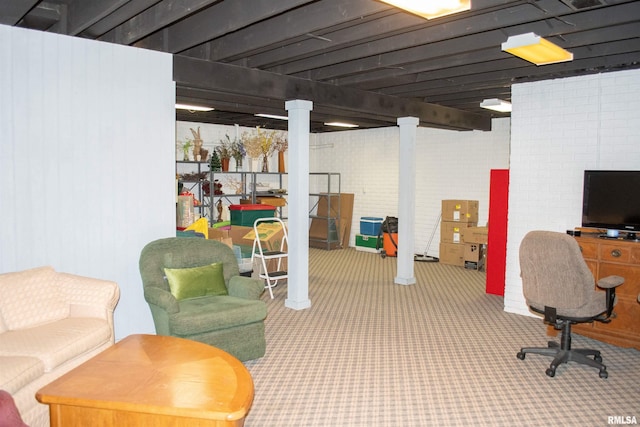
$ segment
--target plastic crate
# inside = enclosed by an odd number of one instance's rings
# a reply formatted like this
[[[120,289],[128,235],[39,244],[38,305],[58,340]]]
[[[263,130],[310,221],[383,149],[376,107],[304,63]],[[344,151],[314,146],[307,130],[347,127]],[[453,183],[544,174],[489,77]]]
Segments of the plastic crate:
[[[253,227],[255,219],[275,217],[275,213],[276,207],[270,205],[258,204],[242,204],[238,205],[230,205],[229,208],[231,225]]]
[[[363,235],[378,236],[383,220],[383,218],[373,217],[361,217],[360,222],[360,234]]]

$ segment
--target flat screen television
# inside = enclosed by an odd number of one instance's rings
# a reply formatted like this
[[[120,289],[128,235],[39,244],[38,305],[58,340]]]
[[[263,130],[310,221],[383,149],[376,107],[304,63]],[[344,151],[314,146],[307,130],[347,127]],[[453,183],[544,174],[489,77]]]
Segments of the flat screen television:
[[[626,237],[630,239],[637,239],[636,233],[640,231],[640,171],[598,170],[585,170],[584,175],[582,217],[582,226],[627,232]]]

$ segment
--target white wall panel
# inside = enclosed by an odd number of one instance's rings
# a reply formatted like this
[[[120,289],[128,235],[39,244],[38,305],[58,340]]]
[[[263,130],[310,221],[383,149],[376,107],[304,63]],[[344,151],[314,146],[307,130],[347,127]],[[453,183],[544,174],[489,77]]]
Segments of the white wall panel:
[[[0,210],[3,221],[0,227],[0,273],[51,264],[56,270],[117,281],[122,291],[115,318],[117,339],[132,333],[154,332],[149,310],[142,296],[142,287],[137,265],[140,251],[148,241],[174,234],[175,220],[174,172],[175,100],[171,55],[150,51],[4,26],[0,26],[0,110],[3,114],[0,120]]]

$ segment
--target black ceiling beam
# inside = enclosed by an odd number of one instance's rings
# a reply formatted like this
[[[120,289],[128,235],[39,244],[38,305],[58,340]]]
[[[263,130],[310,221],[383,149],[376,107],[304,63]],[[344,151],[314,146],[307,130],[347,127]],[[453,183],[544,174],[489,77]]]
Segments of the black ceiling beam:
[[[290,37],[285,49],[274,49],[260,53],[242,50],[247,45],[243,43],[235,43],[235,56],[242,54],[243,61],[242,65],[266,69],[284,63],[290,62],[294,59],[299,59],[342,49],[356,44],[361,45],[366,42],[389,37],[434,25],[423,18],[416,15],[404,12],[397,8],[391,8],[387,7],[374,14],[368,14],[367,10],[362,10],[362,17],[352,21],[347,26],[339,20],[322,20],[323,31],[316,34],[323,38],[306,37],[301,40]],[[300,36],[308,32],[303,30],[304,26],[315,27],[326,14],[314,14],[310,13],[298,20],[303,25],[299,31],[292,33]],[[481,0],[473,2],[473,9],[483,9],[501,6],[513,2],[520,3],[524,0]],[[364,1],[364,5],[383,4],[370,0],[346,1],[342,0],[341,7]],[[455,18],[446,17],[438,19],[438,25],[443,31],[447,31],[447,21]],[[229,62],[234,62],[235,58],[226,56],[222,53],[211,59]],[[339,9],[328,5],[336,2],[325,2],[318,3],[318,7],[327,10]],[[211,42],[213,46],[226,44],[227,37]],[[235,36],[235,41],[240,42],[241,38]],[[465,12],[465,16],[476,12]],[[238,33],[249,31],[246,29]],[[278,38],[283,39],[283,35]]]
[[[310,34],[322,37],[321,31],[329,27],[347,23],[358,22],[374,14],[382,12],[392,13],[390,6],[383,3],[370,0],[344,0],[337,7],[328,7],[326,3],[321,1],[311,4],[304,8],[294,9],[287,13],[256,24],[210,42],[210,60],[230,62],[240,57],[252,52],[258,52],[268,46],[272,49],[280,44],[302,36],[306,39],[311,38]],[[251,48],[251,52],[246,52],[249,45]]]
[[[381,68],[388,66],[395,66],[399,61],[414,57],[411,48],[429,46],[436,42],[491,30],[507,25],[523,22],[529,14],[542,15],[540,11],[531,5],[518,2],[515,6],[487,13],[483,12],[468,13],[445,24],[428,23],[418,29],[408,28],[406,32],[357,44],[352,43],[348,46],[328,53],[321,51],[315,56],[269,68],[267,70],[283,74],[303,76],[316,80],[322,80],[356,73],[362,69]],[[451,52],[443,51],[439,53],[442,57]]]
[[[448,61],[456,61],[456,54],[462,54],[470,49],[477,49],[493,47],[497,56],[508,57],[509,55],[500,51],[500,43],[507,40],[507,34],[516,34],[533,31],[540,35],[555,34],[569,34],[610,25],[637,21],[640,14],[640,4],[634,3],[597,9],[571,15],[570,22],[553,18],[550,22],[546,18],[527,23],[525,17],[531,18],[530,12],[515,13],[511,20],[503,11],[492,13],[489,26],[481,26],[476,24],[474,28],[483,28],[486,32],[422,44],[399,51],[393,51],[401,46],[395,43],[382,47],[376,44],[378,55],[363,58],[355,57],[346,61],[346,55],[356,55],[356,50],[350,49],[344,57],[330,59],[327,54],[319,57],[319,61],[334,61],[331,65],[320,67],[308,73],[292,74],[318,80],[329,80],[335,84],[356,84],[365,80],[359,71],[363,69],[370,73],[376,70],[392,70],[396,77],[402,73],[402,67],[407,64],[407,59],[418,58],[422,61],[429,59],[435,59],[441,64],[441,68],[448,68]],[[280,67],[270,71],[282,72],[293,71],[289,68]],[[459,20],[451,26],[460,26]],[[414,69],[406,74],[418,71]],[[560,40],[562,45],[568,44]],[[384,43],[391,43],[386,39]],[[315,66],[320,65],[317,60]],[[346,80],[339,80],[342,76]],[[447,37],[454,36],[450,33]]]
[[[512,65],[505,60],[515,58],[504,53],[494,45],[490,45],[484,49],[458,53],[445,60],[439,56],[434,58],[428,57],[426,53],[419,61],[392,68],[378,69],[342,78],[331,80],[333,84],[350,86],[364,90],[372,90],[376,91],[395,86],[440,78],[447,79],[457,75],[466,74],[476,74],[489,70],[523,67],[529,64],[523,60],[511,61]],[[574,33],[563,37],[568,45],[575,46],[586,46],[616,41],[622,39],[632,39],[640,37],[640,25],[635,22],[605,28]],[[578,57],[594,55],[589,49],[579,48],[570,48]],[[443,46],[452,52],[456,52],[457,41],[443,42]],[[496,67],[495,60],[500,60],[504,66]],[[458,41],[470,42],[465,38],[459,38]],[[634,41],[629,41],[630,47]]]
[[[127,3],[130,0],[84,0],[80,1],[70,1],[67,7],[66,35],[77,35],[92,25]]]
[[[17,24],[40,0],[3,0],[0,6],[0,24],[10,25],[12,26]]]
[[[174,79],[177,85],[215,90],[232,94],[243,94],[281,101],[296,99],[310,100],[319,106],[336,108],[385,117],[393,124],[398,117],[414,116],[418,118],[423,125],[454,128],[462,130],[491,130],[491,120],[484,116],[455,109],[422,102],[331,85],[232,65],[202,60],[178,55],[174,55]]]
[[[138,14],[117,27],[99,37],[98,40],[127,45],[131,45],[139,40],[151,35],[166,27],[199,11],[202,9],[220,1],[221,0],[163,0],[158,3]],[[165,51],[165,45],[162,32],[155,36],[156,43],[145,46],[139,46],[151,49]]]
[[[312,34],[303,33],[304,35],[281,43],[282,49],[263,48],[260,52],[251,52],[237,61],[232,58],[226,58],[226,61],[255,68],[268,69],[297,60],[317,55],[321,52],[326,53],[399,33],[420,25],[424,25],[424,20],[414,15],[403,13],[393,10],[389,10],[361,18],[356,21],[351,21],[346,25],[333,26],[322,31],[317,31]],[[226,44],[226,38],[222,38],[210,44]]]
[[[125,22],[160,2],[160,0],[131,0],[106,16],[104,16],[99,20],[88,27],[80,34],[82,37],[93,38],[97,38],[102,36],[117,27],[125,23]]]
[[[219,2],[170,25],[161,32],[157,33],[138,41],[135,46],[143,48],[166,51],[172,53],[178,53],[249,25],[272,17],[294,8],[299,7],[311,2],[313,0],[279,0],[275,2],[271,0],[234,0]]]

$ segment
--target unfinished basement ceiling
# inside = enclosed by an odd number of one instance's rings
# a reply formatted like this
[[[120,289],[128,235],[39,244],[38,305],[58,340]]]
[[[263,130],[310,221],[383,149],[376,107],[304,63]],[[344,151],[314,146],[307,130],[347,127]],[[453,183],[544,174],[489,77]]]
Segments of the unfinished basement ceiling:
[[[417,116],[422,126],[465,130],[472,129],[489,130],[491,118],[509,116],[503,113],[493,113],[478,107],[484,98],[511,99],[511,84],[636,68],[640,66],[640,1],[608,0],[472,0],[472,10],[428,21],[375,0],[64,0],[3,0],[0,4],[0,23],[173,53],[177,101],[214,107],[212,113],[178,111],[177,120],[286,129],[286,121],[254,117],[255,112],[285,115],[284,102],[289,99],[307,99],[313,101],[311,130],[315,133],[337,129],[323,124],[329,121],[351,122],[366,128],[396,125],[396,117]],[[574,61],[538,67],[500,50],[509,35],[534,32],[573,52]]]

